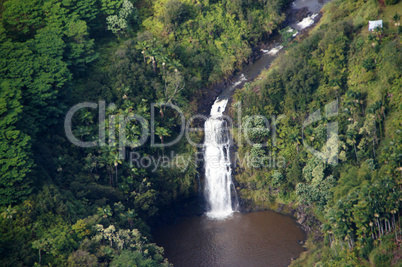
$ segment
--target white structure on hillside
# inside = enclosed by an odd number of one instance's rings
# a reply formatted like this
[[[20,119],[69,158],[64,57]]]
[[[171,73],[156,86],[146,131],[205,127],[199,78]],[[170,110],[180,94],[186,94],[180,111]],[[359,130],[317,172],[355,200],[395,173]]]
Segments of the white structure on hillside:
[[[369,21],[369,31],[373,31],[374,29],[378,27],[382,28],[383,26],[383,21],[381,20],[378,20],[374,21]]]

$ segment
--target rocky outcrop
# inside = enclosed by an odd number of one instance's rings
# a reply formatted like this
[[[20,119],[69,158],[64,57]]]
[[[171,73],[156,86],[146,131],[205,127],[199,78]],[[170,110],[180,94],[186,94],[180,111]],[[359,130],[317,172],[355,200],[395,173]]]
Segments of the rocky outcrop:
[[[297,208],[296,217],[296,221],[297,223],[307,235],[312,235],[314,240],[317,241],[322,241],[323,239],[323,235],[321,232],[321,223],[315,216],[310,209],[310,208],[303,205],[301,205]]]

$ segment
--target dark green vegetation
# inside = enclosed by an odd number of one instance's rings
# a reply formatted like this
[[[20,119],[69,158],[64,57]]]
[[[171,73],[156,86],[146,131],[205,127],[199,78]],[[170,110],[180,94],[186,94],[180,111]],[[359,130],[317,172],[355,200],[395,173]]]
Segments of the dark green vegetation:
[[[397,3],[398,3],[399,0],[385,0],[385,4],[388,5],[393,5]]]
[[[137,0],[12,0],[1,1],[0,104],[0,257],[2,266],[31,266],[35,264],[58,266],[107,266],[147,266],[168,265],[162,254],[162,249],[151,243],[149,227],[160,209],[195,192],[197,169],[193,162],[196,149],[183,141],[164,150],[146,144],[134,150],[141,155],[150,155],[156,158],[174,151],[176,157],[183,156],[191,160],[187,168],[178,161],[170,168],[161,169],[130,167],[129,162],[118,157],[119,115],[139,114],[149,121],[151,103],[165,101],[180,106],[187,116],[195,114],[200,97],[207,87],[229,76],[249,58],[252,46],[269,36],[284,19],[280,9],[286,1],[247,1]],[[64,117],[71,106],[84,101],[99,103],[100,99],[106,101],[106,145],[89,148],[80,148],[68,142],[64,130]],[[98,110],[88,108],[79,111],[73,118],[73,132],[81,141],[98,141]],[[168,142],[176,137],[180,127],[180,119],[177,113],[168,108],[156,108],[157,123],[155,130],[157,142]],[[124,125],[130,143],[138,142],[141,129],[137,122]],[[193,140],[202,141],[202,136],[193,136]],[[127,147],[125,157],[133,148]]]
[[[165,101],[180,106],[187,117],[197,112],[197,104],[207,87],[229,76],[250,58],[252,47],[271,34],[284,19],[280,9],[287,1],[140,0],[136,1],[76,0],[2,0],[0,31],[1,44],[0,61],[0,251],[1,265],[12,266],[53,265],[86,266],[149,266],[168,265],[163,256],[163,250],[152,243],[149,226],[163,208],[194,193],[196,189],[195,148],[184,141],[165,149],[150,147],[149,143],[139,147],[126,147],[125,156],[133,149],[141,155],[158,156],[174,154],[191,160],[187,167],[177,160],[171,167],[154,170],[139,168],[118,157],[119,115],[139,114],[149,121],[151,103]],[[257,129],[263,123],[257,118],[252,123],[257,130],[248,134],[256,142],[266,142],[268,146],[242,146],[239,151],[242,156],[249,154],[257,162],[271,151],[274,157],[284,156],[286,169],[246,168],[239,170],[240,195],[250,202],[274,207],[279,203],[299,208],[306,214],[314,214],[318,221],[308,219],[304,224],[313,229],[308,242],[309,252],[294,264],[310,266],[319,261],[325,266],[364,265],[388,266],[396,263],[402,234],[400,223],[402,140],[402,52],[398,14],[385,18],[384,29],[368,34],[366,21],[381,18],[380,6],[374,1],[336,1],[327,6],[321,23],[308,37],[291,43],[272,69],[263,74],[263,79],[248,85],[234,97],[242,103],[244,116],[261,115],[277,119],[277,146],[272,146],[271,133]],[[70,107],[84,101],[106,100],[106,146],[80,148],[68,142],[64,130],[64,117]],[[339,164],[334,166],[313,158],[303,145],[301,126],[308,115],[336,99],[341,107],[337,116],[327,117],[305,128],[306,143],[317,150],[329,152],[339,142]],[[180,129],[180,117],[170,108],[158,107],[156,114],[155,140],[162,143],[174,140]],[[73,133],[83,141],[98,140],[98,110],[83,109],[73,117]],[[131,143],[139,142],[141,126],[134,122],[124,126]],[[339,138],[331,137],[327,142],[326,125],[338,121]],[[203,136],[193,135],[193,141],[201,141]]]
[[[241,186],[240,194],[246,201],[275,209],[279,204],[298,209],[301,215],[300,220],[304,227],[311,230],[307,244],[309,251],[293,264],[311,266],[318,262],[322,266],[353,266],[357,265],[380,266],[400,265],[401,243],[402,157],[402,55],[401,28],[398,24],[398,16],[384,18],[384,27],[371,33],[367,31],[368,20],[374,20],[382,17],[379,3],[370,0],[346,1],[335,0],[325,7],[324,15],[317,27],[301,40],[296,40],[287,47],[287,51],[278,58],[271,69],[261,75],[262,79],[245,86],[243,90],[236,92],[235,101],[241,101],[243,109],[243,120],[250,116],[261,115],[271,119],[276,118],[276,146],[272,145],[272,130],[261,130],[265,125],[261,119],[255,117],[249,135],[254,143],[267,143],[266,148],[259,145],[244,145],[238,149],[242,158],[250,157],[252,161],[261,164],[271,152],[273,157],[284,157],[286,161],[285,168],[276,169],[241,167],[237,179]],[[302,126],[307,117],[319,108],[323,115],[321,120],[304,128],[305,144],[325,153],[331,160],[336,154],[336,144],[339,144],[338,165],[333,165],[312,156],[302,142]],[[326,115],[325,105],[334,101],[339,101],[339,113],[335,116]],[[340,135],[327,136],[327,125],[337,122]],[[233,105],[233,113],[238,109]]]

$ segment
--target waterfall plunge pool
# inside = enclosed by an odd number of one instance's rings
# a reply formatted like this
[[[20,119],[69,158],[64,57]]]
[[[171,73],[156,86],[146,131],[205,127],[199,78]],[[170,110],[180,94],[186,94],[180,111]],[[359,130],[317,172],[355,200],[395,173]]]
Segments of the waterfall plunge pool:
[[[292,218],[270,211],[263,211],[246,214],[234,213],[224,220],[217,220],[211,219],[204,215],[199,217],[183,218],[179,223],[172,225],[165,225],[158,228],[153,234],[156,244],[165,248],[165,255],[173,265],[179,267],[216,266],[239,266],[250,267],[259,266],[263,267],[274,266],[288,266],[293,258],[297,258],[305,249],[298,243],[305,238],[303,231],[298,227]]]

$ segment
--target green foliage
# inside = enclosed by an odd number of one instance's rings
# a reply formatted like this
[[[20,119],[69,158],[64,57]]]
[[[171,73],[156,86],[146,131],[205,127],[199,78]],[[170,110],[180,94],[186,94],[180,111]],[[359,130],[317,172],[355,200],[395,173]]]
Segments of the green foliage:
[[[67,266],[71,267],[76,266],[96,266],[98,265],[98,261],[95,255],[93,255],[88,252],[80,250],[78,250],[74,252],[68,257]]]
[[[33,36],[33,34],[37,29],[41,27],[42,21],[44,14],[43,10],[41,8],[42,0],[22,1],[6,1],[4,4],[4,10],[2,15],[4,28],[9,34],[9,36],[18,39],[25,39]]]
[[[1,138],[0,145],[0,205],[8,205],[25,199],[32,192],[31,182],[28,175],[33,165],[30,153],[30,137],[17,129],[16,125],[19,117],[22,111],[22,107],[20,103],[21,95],[21,90],[13,91],[6,82],[1,83],[0,100],[0,134]]]
[[[302,170],[300,167],[300,163],[298,158],[296,158],[292,163],[291,167],[287,169],[287,173],[286,176],[287,180],[291,183],[293,187],[299,182],[301,181],[302,174]]]
[[[251,163],[254,168],[258,168],[262,166],[265,163],[263,162],[265,153],[262,147],[262,145],[258,144],[254,144],[251,149],[250,153],[250,157]]]
[[[388,5],[393,5],[399,2],[399,0],[385,0],[385,4]]]
[[[335,184],[335,180],[332,176],[328,176],[324,180],[316,181],[310,184],[305,184],[301,183],[297,184],[296,189],[296,193],[298,197],[300,202],[310,205],[314,204],[321,208],[323,208],[326,204],[332,197],[331,190]]]
[[[228,77],[246,61],[251,53],[250,44],[256,43],[265,35],[269,34],[283,21],[284,17],[280,15],[280,7],[282,3],[276,2],[261,2],[239,1],[235,3],[225,2],[225,5],[220,1],[212,3],[207,2],[200,4],[196,4],[190,1],[178,0],[159,0],[154,2],[154,17],[150,17],[144,20],[143,25],[155,37],[168,46],[168,50],[176,55],[187,71],[197,83],[197,87],[200,87],[200,81],[205,80],[211,83],[216,83],[223,77]]]
[[[96,225],[97,233],[94,237],[95,242],[101,242],[105,240],[111,248],[116,248],[120,253],[113,258],[115,259],[111,262],[111,266],[157,266],[163,263],[163,256],[162,258],[163,249],[153,244],[149,244],[146,238],[142,236],[137,229],[129,230],[125,230],[121,229],[117,231],[114,225],[110,225],[106,230],[102,225]]]
[[[131,251],[124,250],[121,254],[115,257],[110,266],[117,267],[121,267],[136,266],[140,267],[155,266],[169,266],[169,264],[165,263],[166,264],[162,264],[157,261],[156,261],[151,258],[145,258],[142,254],[137,251]]]
[[[110,30],[115,34],[117,35],[123,33],[127,31],[130,25],[130,22],[133,21],[137,20],[137,12],[133,5],[130,1],[127,0],[123,0],[123,2],[120,10],[118,15],[111,15],[106,18],[108,30]]]
[[[272,175],[272,182],[274,186],[278,186],[279,184],[279,186],[283,183],[284,179],[284,176],[279,172],[278,171],[274,171],[274,173]]]
[[[110,15],[116,15],[119,11],[119,10],[123,3],[123,0],[101,0],[101,9],[105,14]]]
[[[254,117],[245,116],[244,119],[244,126],[243,131],[246,138],[252,142],[261,144],[265,142],[269,136],[270,132],[269,126],[269,122],[264,118],[260,116],[252,116]]]
[[[33,162],[32,157],[35,153],[31,149],[30,136],[34,146],[37,146],[39,133],[44,133],[49,127],[58,124],[60,116],[65,110],[65,103],[63,99],[68,91],[67,86],[71,79],[73,71],[83,67],[97,58],[93,50],[94,42],[89,37],[87,23],[93,22],[97,13],[95,9],[94,1],[48,1],[9,1],[5,3],[3,15],[1,21],[1,66],[0,75],[2,91],[1,100],[6,102],[1,105],[5,108],[11,104],[7,99],[12,96],[16,102],[9,107],[15,110],[15,115],[2,111],[2,120],[7,117],[12,119],[5,123],[9,129],[6,137],[3,141],[2,149],[8,151],[3,153],[2,176],[3,182],[2,187],[4,204],[23,200],[31,191],[28,185],[32,182],[32,178],[26,174],[32,172]],[[8,95],[10,90],[14,91],[13,95]],[[14,166],[13,175],[10,167]]]
[[[288,26],[288,27],[282,29],[278,32],[281,34],[282,41],[282,45],[288,45],[293,36],[297,31]]]
[[[171,25],[171,27],[176,28],[181,24],[186,21],[187,18],[189,14],[186,4],[179,0],[170,0],[165,4],[164,17],[164,23],[168,25]]]
[[[283,203],[312,215],[316,215],[317,225],[305,223],[306,228],[317,227],[310,232],[312,243],[308,245],[310,252],[294,266],[311,266],[315,264],[322,266],[352,266],[370,264],[377,266],[389,266],[396,263],[392,259],[400,234],[400,222],[401,202],[400,196],[401,188],[400,176],[401,166],[400,151],[402,139],[400,135],[401,105],[393,102],[401,97],[401,91],[396,91],[395,83],[399,86],[402,80],[400,69],[400,42],[395,28],[375,32],[372,36],[367,36],[361,29],[373,17],[378,17],[380,10],[374,2],[333,1],[326,6],[320,24],[306,36],[287,49],[287,53],[279,56],[271,69],[262,73],[260,80],[251,83],[235,94],[233,102],[240,101],[243,107],[242,120],[259,114],[269,118],[282,114],[287,117],[276,125],[276,146],[268,147],[276,155],[285,157],[287,164],[285,170],[252,169],[246,166],[236,177],[238,182],[244,185],[240,191],[241,197],[257,204]],[[300,129],[306,119],[320,108],[321,120]],[[336,116],[328,116],[325,106],[335,100],[339,102],[339,110]],[[336,121],[338,129],[338,135],[328,135],[327,127]],[[257,155],[257,149],[249,144],[239,150],[243,153],[251,150]],[[306,149],[306,145],[321,152],[321,156],[311,154],[311,149]],[[290,32],[282,29],[283,40],[289,38]],[[319,238],[318,231],[324,236],[324,242],[316,243]],[[276,190],[267,190],[265,185],[271,183]],[[303,130],[303,140],[297,138]],[[386,244],[386,248],[379,244]]]
[[[75,240],[69,227],[61,225],[50,229],[43,235],[41,239],[35,240],[32,244],[32,248],[39,250],[39,253],[45,252],[51,255],[55,258],[55,262],[61,264],[66,260],[66,255],[67,255],[77,248],[77,244]]]
[[[197,149],[181,142],[171,148],[159,149],[145,145],[137,147],[142,129],[136,121],[119,124],[118,117],[136,114],[150,120],[149,104],[162,101],[179,105],[188,117],[197,112],[198,102],[207,93],[205,88],[230,76],[247,62],[254,46],[274,32],[285,19],[280,9],[289,1],[201,1],[179,0],[138,1],[74,0],[15,0],[4,2],[0,24],[0,171],[0,258],[5,266],[32,266],[36,264],[59,266],[96,265],[127,266],[167,266],[162,249],[149,242],[150,231],[147,223],[152,222],[160,209],[180,198],[195,195],[197,167],[193,159],[187,163],[177,162],[170,168],[152,170],[130,165],[118,157],[117,136],[125,130],[129,143],[124,143],[122,149],[127,157],[132,150],[146,156],[160,157],[175,152],[174,160],[182,156],[189,159]],[[397,29],[392,26],[367,37],[360,29],[367,21],[378,15],[378,7],[372,2],[335,1],[326,8],[320,28],[291,47],[263,77],[261,81],[249,84],[234,97],[244,106],[243,121],[250,121],[248,129],[243,129],[255,145],[247,144],[239,150],[241,155],[249,155],[254,163],[253,168],[245,166],[238,177],[242,195],[265,204],[276,200],[297,205],[308,204],[310,210],[320,215],[327,245],[316,253],[310,263],[341,265],[356,264],[358,254],[377,265],[390,262],[400,211],[400,182],[402,139],[400,134],[401,72],[402,54]],[[107,108],[107,135],[116,132],[105,146],[83,150],[66,142],[62,124],[66,110],[76,102],[96,102],[100,100],[115,104]],[[162,144],[173,140],[180,129],[180,118],[172,109],[156,106],[155,134]],[[98,113],[94,110],[84,110],[73,117],[73,133],[82,140],[92,141],[98,138]],[[319,108],[324,112],[323,121],[302,129],[302,124],[306,117]],[[324,105],[336,99],[340,102],[342,111],[336,118],[325,116]],[[312,147],[325,153],[332,161],[325,163],[309,155],[303,145],[304,141]],[[284,157],[286,162],[281,170],[265,170],[262,166],[272,162],[269,157]],[[339,122],[339,136],[327,136],[326,129],[330,122]],[[339,146],[339,166],[330,166]],[[286,43],[292,33],[283,28],[282,33]],[[277,123],[269,125],[258,115],[262,115]],[[377,250],[380,239],[384,246]]]
[[[366,69],[367,71],[374,70],[376,65],[375,62],[375,60],[371,58],[369,59],[365,59],[362,64],[362,67]]]

